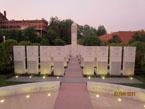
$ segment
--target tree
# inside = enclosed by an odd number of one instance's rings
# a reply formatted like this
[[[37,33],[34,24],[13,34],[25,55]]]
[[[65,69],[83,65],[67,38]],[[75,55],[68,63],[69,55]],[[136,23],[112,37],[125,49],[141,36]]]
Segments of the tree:
[[[19,42],[23,40],[24,40],[24,36],[22,35],[22,31],[20,30],[0,30],[0,39],[4,36],[6,36],[6,40],[10,39],[17,40]]]
[[[136,41],[138,42],[134,42],[129,45],[136,46],[136,57],[135,66],[136,70],[135,68],[136,71],[136,74],[144,73],[145,75],[145,66],[144,68],[145,64],[145,43],[143,42]]]
[[[145,42],[145,33],[140,34],[136,32],[133,36],[132,41],[131,39],[130,43],[133,42],[140,41],[141,42]]]
[[[87,46],[96,46],[101,44],[101,42],[98,37],[97,37],[95,33],[94,33],[90,30],[85,33],[83,38],[79,39],[78,43],[79,41],[79,44]]]
[[[38,41],[38,35],[36,33],[36,29],[35,31],[34,27],[30,27],[26,28],[23,32],[24,36],[24,40],[27,41],[29,41],[33,43],[36,43],[40,41],[40,38]]]
[[[55,44],[56,45],[61,46],[62,45],[66,45],[66,43],[62,40],[58,38],[57,39],[56,38],[54,42]]]
[[[42,39],[40,43],[42,45],[49,45],[49,40],[47,39]]]
[[[3,36],[0,36],[0,43],[3,42]]]
[[[121,43],[122,42],[119,37],[118,35],[114,35],[113,34],[112,39],[109,40],[108,43]]]
[[[99,36],[106,34],[107,34],[107,32],[104,26],[102,25],[101,25],[98,27],[97,34]]]
[[[59,23],[60,34],[58,34],[63,41],[65,41],[65,43],[70,44],[71,42],[71,26],[73,22],[71,19],[67,19],[62,21]]]
[[[59,21],[58,17],[51,17],[50,19],[50,23],[48,27],[48,30],[52,30],[58,35],[60,35],[60,30],[59,26],[60,20]]]
[[[55,43],[54,42],[57,37],[59,37],[56,33],[56,32],[52,30],[48,30],[47,34],[44,35],[43,38],[44,39],[48,41],[49,41],[49,45],[55,45]],[[43,41],[44,41],[44,40],[43,39]]]
[[[14,45],[18,45],[17,41],[15,40],[10,39],[8,40],[4,41],[6,42],[1,43],[0,48],[1,52],[0,53],[0,69],[1,71],[5,69],[12,69],[14,65],[13,64],[13,47]]]
[[[22,41],[18,44],[21,45],[25,46],[29,45],[33,45],[32,42],[28,41]]]

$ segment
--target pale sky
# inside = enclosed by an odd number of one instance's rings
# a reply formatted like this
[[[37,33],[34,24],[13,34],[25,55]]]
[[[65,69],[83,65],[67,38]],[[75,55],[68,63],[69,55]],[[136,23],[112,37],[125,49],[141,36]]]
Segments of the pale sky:
[[[56,16],[60,19],[66,19],[70,18],[71,19],[76,23],[83,25],[87,24],[96,28],[100,25],[104,25],[106,28],[108,32],[125,31],[131,30],[129,31],[145,29],[145,0],[0,0],[0,12],[2,12],[2,14],[5,9],[7,12],[7,17],[10,21],[11,19],[20,20],[24,19],[27,20],[31,20],[45,18],[48,22],[51,16]]]

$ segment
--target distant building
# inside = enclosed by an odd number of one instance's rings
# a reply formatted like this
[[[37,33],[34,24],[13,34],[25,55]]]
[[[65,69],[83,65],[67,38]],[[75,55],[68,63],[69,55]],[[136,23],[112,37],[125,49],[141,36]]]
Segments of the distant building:
[[[141,31],[120,31],[118,32],[114,32],[110,34],[106,34],[99,37],[101,41],[108,43],[109,40],[112,39],[113,35],[118,35],[120,39],[122,42],[123,43],[127,43],[132,40],[134,34],[137,33],[142,34],[140,33],[145,33],[145,32]]]
[[[23,30],[26,28],[31,26],[35,28],[37,32],[38,35],[42,35],[43,33],[47,33],[48,29],[48,23],[45,19],[39,20],[8,20],[6,16],[6,11],[4,11],[4,14],[0,13],[0,30],[8,30],[12,29]]]

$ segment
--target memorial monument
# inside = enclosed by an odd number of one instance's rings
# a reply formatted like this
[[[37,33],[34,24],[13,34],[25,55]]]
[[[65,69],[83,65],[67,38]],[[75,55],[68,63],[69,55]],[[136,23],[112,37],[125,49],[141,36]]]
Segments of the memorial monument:
[[[14,67],[15,73],[20,74],[26,73],[31,74],[38,74],[40,71],[40,74],[52,74],[52,71],[54,71],[54,75],[59,76],[63,76],[65,71],[65,67],[67,67],[67,64],[69,60],[70,54],[73,58],[77,57],[81,64],[79,65],[83,67],[83,74],[86,75],[94,75],[94,71],[95,71],[97,75],[107,75],[108,73],[111,75],[120,75],[122,74],[127,76],[128,75],[134,75],[135,62],[135,58],[136,48],[134,47],[124,47],[124,51],[123,52],[122,47],[110,47],[110,53],[109,51],[109,47],[107,46],[88,46],[78,45],[77,42],[77,24],[73,23],[71,26],[71,45],[59,46],[40,46],[40,54],[39,51],[39,46],[27,46],[26,48],[23,46],[14,46]],[[123,59],[123,71],[121,71],[121,67],[122,61]],[[39,60],[39,53],[40,55],[40,63]],[[27,56],[25,53],[26,50]],[[123,53],[123,58],[122,55],[122,51]]]
[[[77,26],[74,22],[71,27],[71,55],[72,57],[76,57],[77,55]]]

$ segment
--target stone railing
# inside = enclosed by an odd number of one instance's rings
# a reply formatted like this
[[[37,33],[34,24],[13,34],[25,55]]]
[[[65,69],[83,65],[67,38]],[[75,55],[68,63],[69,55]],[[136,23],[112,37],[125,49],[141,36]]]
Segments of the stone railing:
[[[59,90],[60,86],[60,82],[59,81],[56,81],[52,82],[46,82],[32,83],[25,84],[19,85],[8,86],[0,88],[0,97],[14,96],[17,95],[22,94],[26,94],[36,92],[41,92],[48,91],[52,92],[50,91],[55,91]]]
[[[127,86],[112,84],[107,83],[93,82],[87,82],[87,87],[90,92],[103,93],[110,94],[117,97],[117,96],[120,97],[126,97],[128,98],[137,100],[145,102],[145,89],[136,88]]]

